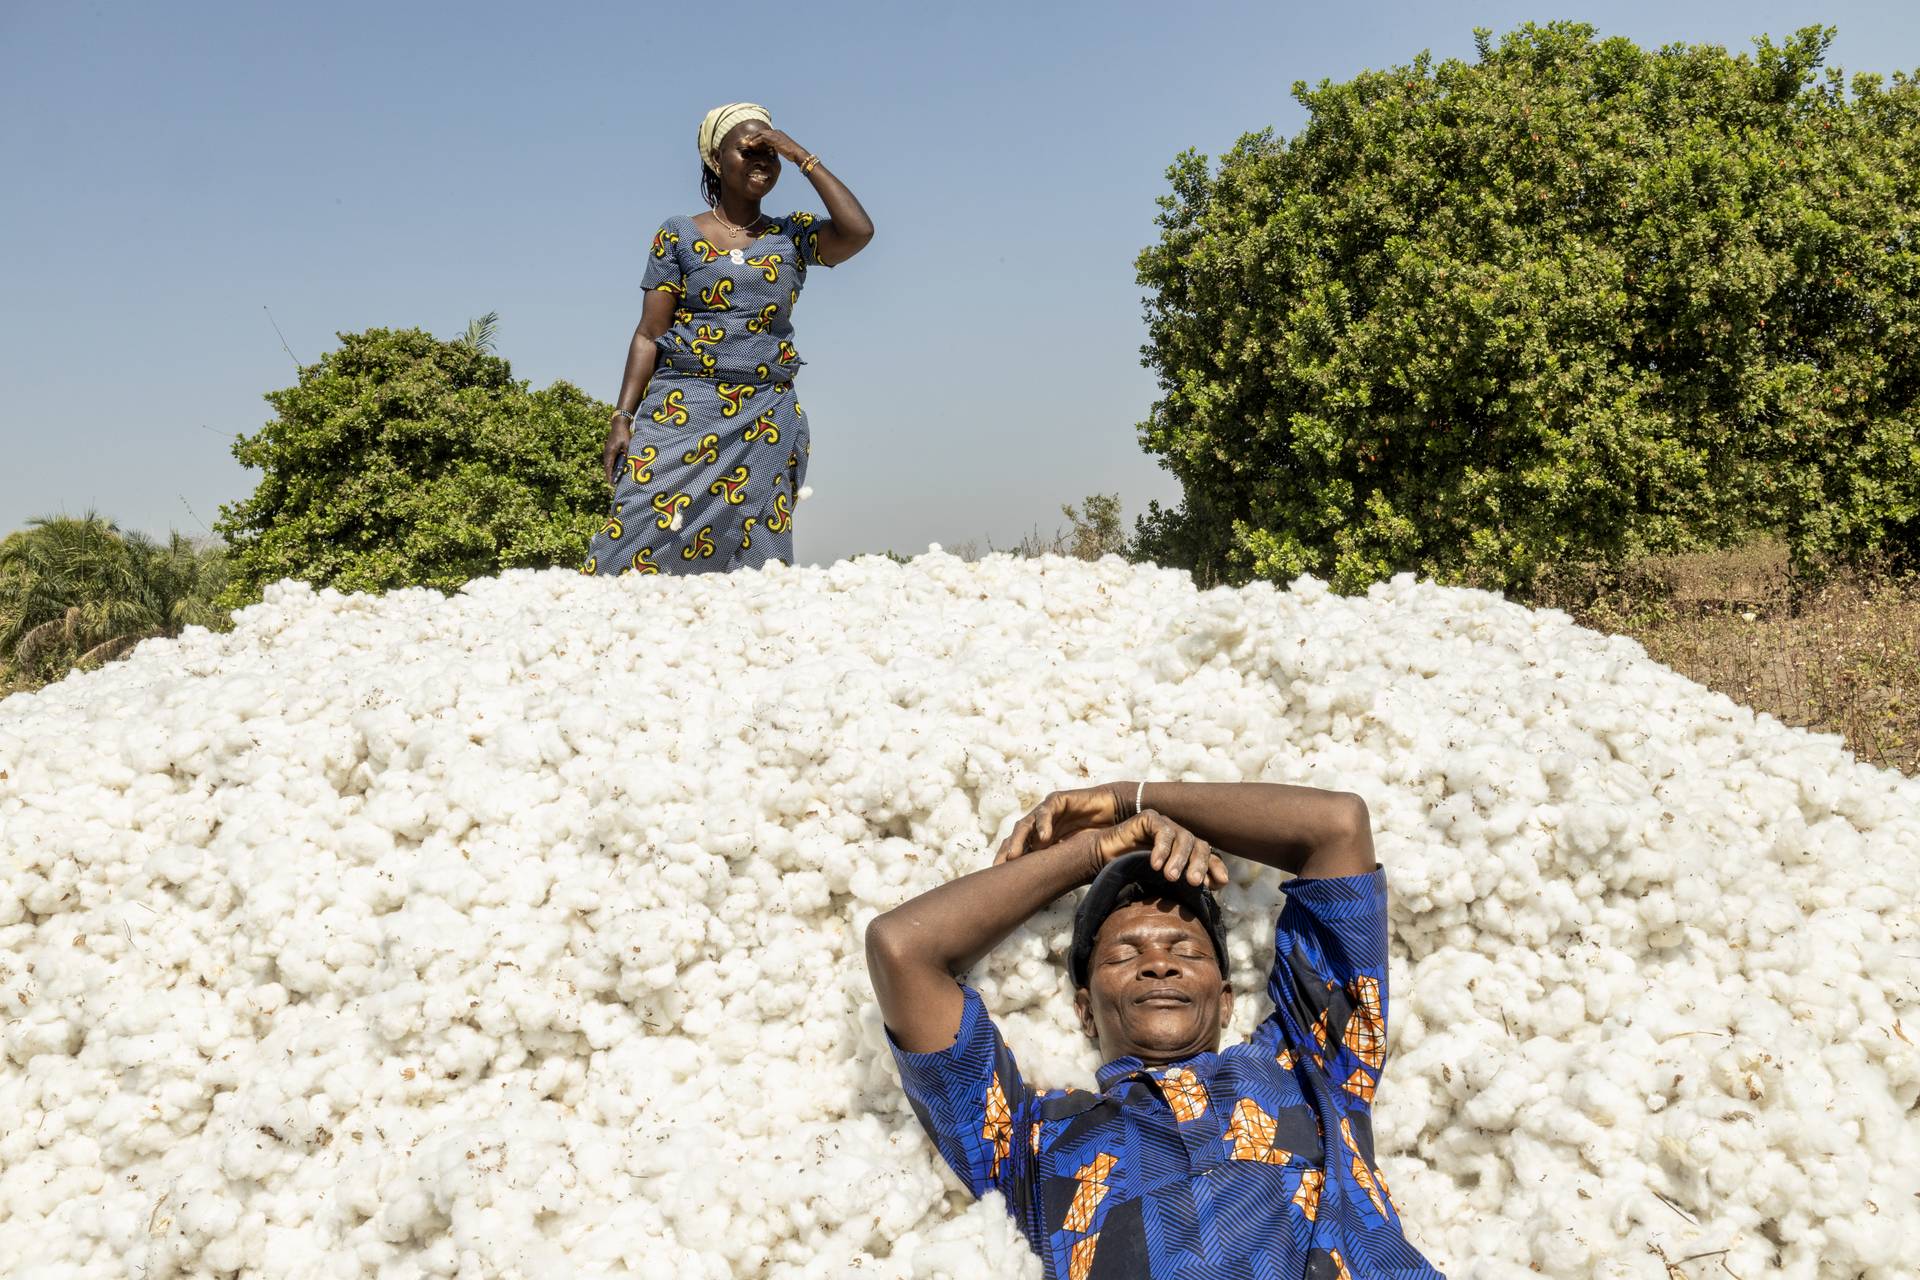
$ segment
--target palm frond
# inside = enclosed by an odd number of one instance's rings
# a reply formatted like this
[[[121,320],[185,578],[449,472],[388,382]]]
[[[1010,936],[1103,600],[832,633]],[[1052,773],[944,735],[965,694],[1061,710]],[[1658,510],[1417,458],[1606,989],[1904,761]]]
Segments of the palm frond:
[[[95,646],[78,656],[75,666],[89,667],[117,659],[129,653],[141,642],[152,637],[148,634],[128,634],[115,637]]]
[[[45,621],[24,634],[8,651],[8,656],[15,665],[22,668],[30,667],[44,654],[50,651],[54,646],[67,640],[70,634],[69,621],[64,614],[60,617]]]
[[[499,317],[498,312],[489,312],[484,315],[470,321],[463,336],[456,340],[457,344],[479,353],[490,353],[494,350],[495,338]]]

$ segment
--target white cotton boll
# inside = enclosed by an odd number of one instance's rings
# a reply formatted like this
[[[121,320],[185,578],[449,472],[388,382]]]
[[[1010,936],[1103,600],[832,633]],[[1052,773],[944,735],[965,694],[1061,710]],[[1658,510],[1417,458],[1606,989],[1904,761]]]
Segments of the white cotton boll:
[[[813,495],[813,488],[809,485],[802,485],[798,491],[798,500],[803,501],[810,499]]]
[[[1039,1275],[1002,1204],[969,1202],[927,1144],[900,1093],[863,964],[864,925],[917,892],[985,865],[1017,817],[1049,790],[1117,777],[1276,780],[1357,790],[1367,798],[1393,898],[1389,1063],[1376,1106],[1375,1137],[1413,1239],[1452,1275],[1638,1276],[1643,1260],[1716,1251],[1736,1274],[1900,1276],[1920,1230],[1915,1132],[1920,785],[1855,763],[1832,741],[1788,730],[1651,664],[1638,647],[1481,594],[1399,579],[1346,599],[1316,581],[1197,593],[1184,575],[1110,561],[959,561],[933,546],[917,561],[637,584],[521,570],[461,590],[360,597],[278,583],[226,633],[146,643],[131,660],[0,705],[0,1251],[21,1274],[905,1276]],[[1041,912],[971,974],[1033,1081],[1084,1085],[1096,1063],[1060,974],[1071,911]],[[1258,1023],[1281,877],[1242,864],[1225,896],[1239,1036]]]

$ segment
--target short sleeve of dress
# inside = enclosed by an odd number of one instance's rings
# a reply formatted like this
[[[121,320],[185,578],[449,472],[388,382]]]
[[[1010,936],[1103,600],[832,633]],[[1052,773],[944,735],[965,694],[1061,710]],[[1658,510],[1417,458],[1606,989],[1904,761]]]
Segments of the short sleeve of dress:
[[[1014,1058],[974,989],[963,986],[963,1017],[955,1043],[945,1050],[923,1053],[906,1052],[890,1040],[902,1083],[914,1112],[947,1163],[976,1197],[1000,1189],[1017,1218],[1031,1188],[1031,1130],[1037,1122],[1037,1100],[1024,1083]]]
[[[808,266],[826,266],[830,268],[833,264],[823,262],[820,256],[819,245],[822,232],[832,228],[831,221],[803,211],[798,211],[789,215],[783,222],[791,229],[797,251],[803,263]]]
[[[685,294],[685,276],[680,257],[680,229],[673,220],[669,220],[656,232],[648,252],[640,286],[647,291],[665,291],[683,298]]]
[[[1387,1023],[1387,902],[1383,869],[1363,875],[1323,879],[1297,878],[1285,885],[1286,902],[1276,922],[1274,963],[1268,982],[1282,1061],[1309,1062],[1325,1073],[1334,1087],[1345,1090],[1350,1104],[1369,1109],[1385,1059]]]

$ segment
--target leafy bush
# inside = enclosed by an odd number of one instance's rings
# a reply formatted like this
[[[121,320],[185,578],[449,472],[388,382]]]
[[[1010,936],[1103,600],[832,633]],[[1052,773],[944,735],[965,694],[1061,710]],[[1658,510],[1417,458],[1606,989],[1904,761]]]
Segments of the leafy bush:
[[[26,688],[60,678],[76,667],[92,667],[127,653],[143,639],[176,635],[187,626],[225,627],[227,615],[213,602],[226,583],[226,557],[220,549],[200,547],[176,532],[163,544],[140,534],[123,532],[104,518],[41,517],[0,542],[0,689]]]
[[[1149,511],[1136,528],[1136,550],[1230,579],[1320,573],[1348,591],[1400,570],[1499,586],[1524,586],[1544,564],[1724,545],[1762,529],[1782,535],[1799,566],[1911,544],[1920,528],[1920,342],[1920,84],[1819,71],[1832,32],[1813,28],[1739,58],[1714,45],[1645,50],[1577,23],[1522,27],[1496,44],[1480,31],[1477,62],[1429,60],[1294,92],[1311,119],[1292,142],[1248,134],[1213,171],[1191,151],[1172,166],[1160,241],[1140,256],[1151,341],[1144,353],[1163,390],[1140,437],[1183,482],[1183,508]]]
[[[1087,496],[1077,508],[1071,504],[1063,504],[1061,509],[1069,524],[1070,531],[1066,541],[1065,553],[1077,559],[1092,561],[1109,554],[1124,554],[1129,548],[1123,525],[1120,498],[1117,494],[1094,494]]]
[[[446,589],[504,569],[578,563],[608,501],[599,460],[609,408],[563,381],[538,392],[513,379],[508,362],[491,354],[490,317],[450,343],[416,329],[341,334],[341,346],[300,371],[297,385],[266,396],[279,414],[258,433],[235,442],[235,457],[264,474],[249,499],[223,508],[218,526],[233,554],[232,604],[256,597],[265,584],[286,576],[345,590],[383,590],[417,584]]]

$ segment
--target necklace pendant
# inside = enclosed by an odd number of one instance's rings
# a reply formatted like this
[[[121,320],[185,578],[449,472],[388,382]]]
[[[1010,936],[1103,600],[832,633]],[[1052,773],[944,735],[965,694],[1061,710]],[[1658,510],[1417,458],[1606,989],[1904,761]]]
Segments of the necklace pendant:
[[[736,265],[744,265],[745,261],[743,250],[738,247],[729,251],[729,257],[731,262]]]

